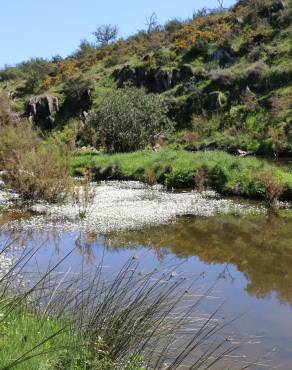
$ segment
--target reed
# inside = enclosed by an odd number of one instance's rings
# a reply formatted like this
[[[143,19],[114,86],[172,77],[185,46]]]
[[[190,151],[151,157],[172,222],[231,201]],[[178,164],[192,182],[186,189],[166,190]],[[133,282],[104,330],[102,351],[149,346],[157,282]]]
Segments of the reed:
[[[65,273],[56,273],[75,248],[53,266],[49,266],[45,272],[37,272],[31,276],[31,283],[27,282],[26,268],[37,256],[41,246],[36,249],[25,250],[18,255],[9,268],[0,278],[0,328],[4,336],[0,341],[3,347],[0,353],[0,369],[39,369],[40,364],[46,369],[168,369],[207,369],[222,361],[222,369],[225,356],[235,350],[222,334],[222,330],[227,324],[217,318],[218,309],[209,317],[201,319],[199,325],[194,325],[194,317],[204,297],[210,293],[212,287],[199,298],[195,298],[195,281],[177,275],[166,269],[157,269],[141,275],[138,261],[134,258],[130,260],[109,280],[105,277],[102,259],[93,273],[83,270],[79,274]],[[12,243],[8,241],[2,248],[2,255],[9,256]]]

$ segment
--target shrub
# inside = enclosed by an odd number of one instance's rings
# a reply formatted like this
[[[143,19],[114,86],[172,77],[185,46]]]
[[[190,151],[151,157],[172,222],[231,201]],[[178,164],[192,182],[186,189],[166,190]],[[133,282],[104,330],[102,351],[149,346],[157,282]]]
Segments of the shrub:
[[[3,125],[5,125],[9,123],[11,118],[11,109],[8,97],[4,93],[0,94],[0,126]]]
[[[62,107],[62,114],[66,117],[70,117],[76,115],[80,113],[87,112],[90,110],[92,104],[91,93],[94,87],[92,80],[83,77],[80,75],[66,79],[63,90],[65,96],[65,100]]]
[[[13,67],[6,66],[5,68],[0,70],[0,81],[5,82],[12,80],[17,78],[18,74],[19,74],[17,68]]]
[[[13,124],[17,124],[20,120],[20,116],[15,112],[13,112],[10,99],[5,93],[0,93],[0,127],[4,125]]]
[[[24,86],[21,89],[20,87],[22,93],[27,94],[41,93],[40,87],[42,84],[42,76],[36,71],[34,71],[30,73],[26,79]]]
[[[225,16],[217,15],[207,15],[209,16],[195,18],[192,22],[184,25],[177,33],[175,39],[175,46],[177,50],[183,50],[188,48],[192,45],[200,41],[204,43],[217,42],[222,42],[225,40],[225,36],[229,33],[230,27],[227,21]]]
[[[94,44],[90,42],[85,39],[81,40],[80,44],[77,50],[72,56],[78,59],[82,59],[90,54],[95,51],[96,51],[96,48]]]
[[[193,114],[192,117],[192,128],[194,132],[195,133],[201,137],[208,136],[219,129],[219,122],[217,117],[216,116],[212,117],[207,117],[207,116],[203,114],[201,115],[197,114]]]
[[[153,56],[157,67],[163,67],[163,66],[168,64],[173,60],[173,56],[169,50],[167,49],[161,49],[163,48],[156,50]]]
[[[195,182],[196,190],[199,192],[201,192],[205,190],[206,176],[206,169],[203,167],[199,167],[196,172],[195,178]]]
[[[217,68],[210,71],[210,75],[213,87],[217,87],[223,89],[230,89],[234,83],[236,77],[233,71],[229,70],[225,70],[220,68]]]
[[[276,210],[278,205],[277,204],[280,197],[283,193],[285,189],[285,185],[282,179],[277,177],[270,171],[266,171],[261,173],[260,173],[258,177],[260,182],[263,186],[265,191],[265,196],[268,208],[272,210]]]
[[[274,116],[277,116],[278,114],[286,111],[292,109],[292,93],[284,94],[283,95],[275,93],[275,94],[272,95],[269,101],[271,106],[271,111]]]
[[[83,78],[82,76],[77,76],[79,77],[75,77],[68,79],[64,85],[63,91],[67,98],[69,98],[75,101],[81,99],[84,94],[89,92],[93,88],[93,84],[91,80]]]
[[[15,126],[8,125],[0,127],[0,167],[4,172],[4,180],[7,186],[19,193],[20,197],[26,200],[43,200],[51,202],[55,202],[63,200],[68,193],[71,187],[71,182],[69,174],[69,164],[64,150],[53,140],[47,143],[41,140],[37,133],[29,122],[24,122]]]
[[[75,61],[71,59],[66,59],[68,60],[63,60],[59,65],[58,75],[58,79],[62,81],[66,81],[68,79],[73,78],[71,77],[80,73],[80,71]]]
[[[171,121],[166,117],[167,109],[164,103],[159,96],[152,94],[147,94],[144,90],[129,86],[124,89],[120,89],[112,92],[105,98],[98,112],[92,116],[90,123],[96,130],[99,138],[99,142],[105,147],[106,151],[126,152],[133,151],[154,143],[154,137],[172,129],[173,125]]]
[[[105,61],[105,66],[108,67],[112,67],[117,65],[126,63],[127,61],[127,55],[122,45],[123,44],[118,42],[112,46],[112,49]]]
[[[182,28],[183,24],[183,23],[180,19],[176,18],[174,18],[167,21],[164,26],[164,30],[167,31],[165,32],[171,36],[177,32]]]
[[[55,67],[53,67],[51,63],[44,59],[36,58],[22,63],[18,66],[24,77],[25,81],[24,85],[17,90],[21,93],[27,94],[36,93],[40,93],[43,87],[43,81],[45,80]]]
[[[283,1],[277,0],[244,0],[246,1],[240,0],[234,8],[234,12],[235,11],[239,10],[243,17],[244,22],[251,24],[257,24],[262,19],[266,19],[272,23],[277,20],[277,16],[285,9]]]

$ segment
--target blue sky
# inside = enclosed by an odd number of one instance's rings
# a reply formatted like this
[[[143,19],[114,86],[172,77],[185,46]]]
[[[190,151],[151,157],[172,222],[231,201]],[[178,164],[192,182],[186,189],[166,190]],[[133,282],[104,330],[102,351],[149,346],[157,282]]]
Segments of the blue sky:
[[[0,27],[0,68],[6,64],[12,65],[32,57],[42,57],[49,58],[57,54],[66,56],[76,50],[81,40],[85,38],[90,40],[92,31],[99,25],[109,23],[119,25],[120,36],[127,36],[144,27],[146,17],[155,11],[161,24],[172,17],[186,18],[192,15],[193,11],[205,7],[213,8],[218,0],[109,0],[1,0]],[[224,0],[224,6],[231,6],[235,0]]]

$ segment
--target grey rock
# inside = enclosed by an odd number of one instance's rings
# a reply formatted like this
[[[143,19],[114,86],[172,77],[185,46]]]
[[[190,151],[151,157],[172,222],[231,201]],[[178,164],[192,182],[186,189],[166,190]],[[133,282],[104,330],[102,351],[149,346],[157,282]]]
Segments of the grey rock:
[[[51,96],[34,96],[27,102],[26,107],[26,114],[29,119],[34,123],[45,129],[52,129],[55,121],[56,116],[59,111],[59,101],[57,97]]]

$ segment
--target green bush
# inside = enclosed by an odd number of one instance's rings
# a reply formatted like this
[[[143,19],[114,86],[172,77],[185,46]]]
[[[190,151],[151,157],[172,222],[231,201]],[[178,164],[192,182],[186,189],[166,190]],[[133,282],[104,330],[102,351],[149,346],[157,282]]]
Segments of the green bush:
[[[152,94],[147,94],[143,89],[139,89],[129,86],[128,87],[111,92],[104,100],[100,107],[98,112],[91,117],[90,124],[96,130],[99,140],[99,144],[103,145],[107,152],[128,152],[144,148],[149,144],[153,144],[156,135],[162,134],[171,131],[173,127],[172,123],[167,117],[167,109],[163,101],[159,96]]]
[[[32,59],[26,62],[21,63],[18,67],[23,76],[25,81],[23,86],[18,86],[17,90],[19,94],[34,94],[43,92],[44,88],[42,85],[43,81],[53,72],[52,67],[48,61],[44,59],[36,58],[37,59]]]
[[[0,70],[0,82],[5,82],[13,80],[17,78],[19,74],[19,72],[16,67],[10,67],[8,66],[3,69]]]

